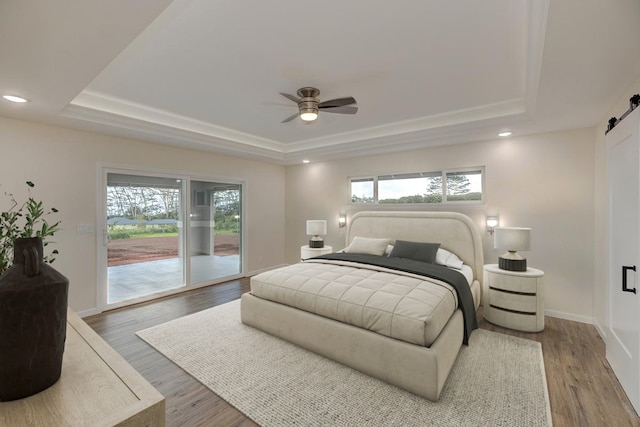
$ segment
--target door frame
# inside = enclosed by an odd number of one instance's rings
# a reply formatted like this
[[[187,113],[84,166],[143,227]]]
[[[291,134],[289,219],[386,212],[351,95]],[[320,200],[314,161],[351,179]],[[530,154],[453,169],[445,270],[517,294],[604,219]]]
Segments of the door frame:
[[[125,306],[180,293],[190,290],[208,286],[226,281],[245,277],[246,267],[246,229],[247,205],[246,201],[247,185],[245,180],[234,178],[181,171],[161,169],[122,164],[99,162],[97,166],[97,174],[96,259],[96,302],[98,312],[114,309]],[[183,209],[191,205],[190,180],[215,181],[240,185],[241,189],[240,236],[240,258],[239,273],[231,276],[227,276],[213,282],[190,285],[190,237],[188,232],[184,234],[183,242],[184,248],[184,286],[179,288],[156,293],[148,296],[109,304],[107,299],[108,291],[108,268],[107,245],[108,241],[106,205],[107,197],[107,173],[117,173],[175,178],[183,180],[184,195],[182,199]],[[188,208],[184,213],[184,229],[187,230],[191,227]]]

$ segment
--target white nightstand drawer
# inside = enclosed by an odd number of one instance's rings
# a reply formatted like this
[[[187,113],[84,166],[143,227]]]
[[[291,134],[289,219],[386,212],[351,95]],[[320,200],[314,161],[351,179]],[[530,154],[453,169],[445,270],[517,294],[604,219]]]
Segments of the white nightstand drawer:
[[[535,278],[514,276],[510,275],[496,274],[488,274],[489,284],[488,284],[490,288],[494,288],[517,292],[535,294],[537,290],[537,282]]]
[[[538,303],[537,298],[533,295],[524,295],[507,292],[489,288],[489,299],[492,306],[495,307],[502,308],[514,311],[526,313],[535,315]]]
[[[485,318],[490,322],[499,325],[503,325],[509,328],[527,332],[539,332],[544,326],[544,321],[539,319],[536,315],[531,315],[515,313],[498,309],[490,310],[490,313],[485,313]]]

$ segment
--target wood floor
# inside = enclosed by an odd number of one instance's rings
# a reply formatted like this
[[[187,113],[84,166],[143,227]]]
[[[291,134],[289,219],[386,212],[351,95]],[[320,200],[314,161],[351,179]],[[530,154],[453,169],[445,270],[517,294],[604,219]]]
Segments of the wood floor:
[[[84,320],[166,397],[166,426],[256,426],[253,422],[137,337],[134,332],[192,313],[237,299],[249,289],[249,279],[242,279],[195,290],[182,294],[85,318]],[[565,320],[547,317],[544,331],[540,333],[525,333],[504,329],[485,322],[480,311],[478,317],[481,328],[538,341],[542,344],[554,426],[608,426],[613,427],[640,426],[640,420],[625,395],[606,361],[604,344],[593,326]]]

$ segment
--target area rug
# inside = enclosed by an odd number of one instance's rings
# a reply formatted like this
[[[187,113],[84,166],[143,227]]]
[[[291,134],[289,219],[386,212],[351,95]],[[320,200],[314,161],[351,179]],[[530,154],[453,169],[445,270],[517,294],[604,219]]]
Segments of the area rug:
[[[261,426],[551,426],[551,415],[540,343],[483,330],[475,330],[471,336],[469,346],[463,346],[437,403],[431,402],[243,324],[240,320],[240,304],[238,300],[141,331],[137,335]]]

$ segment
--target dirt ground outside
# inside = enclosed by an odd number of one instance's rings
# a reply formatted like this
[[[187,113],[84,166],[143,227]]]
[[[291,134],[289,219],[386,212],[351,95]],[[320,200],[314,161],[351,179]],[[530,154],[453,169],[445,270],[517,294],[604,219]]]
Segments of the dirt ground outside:
[[[144,238],[111,240],[108,245],[108,267],[162,259],[174,258],[178,256],[178,236],[171,237],[160,237]],[[224,235],[215,235],[214,240],[214,254],[220,256],[235,255],[239,254],[239,234]]]

